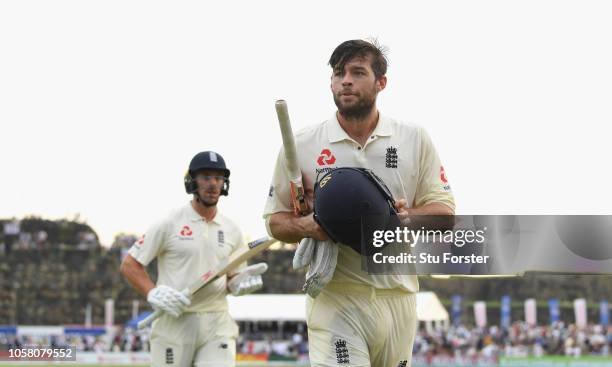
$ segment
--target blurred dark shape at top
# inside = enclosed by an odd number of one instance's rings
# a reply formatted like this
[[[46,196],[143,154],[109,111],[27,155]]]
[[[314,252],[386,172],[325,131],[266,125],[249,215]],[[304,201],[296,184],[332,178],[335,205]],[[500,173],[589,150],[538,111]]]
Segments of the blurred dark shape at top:
[[[100,246],[99,238],[96,232],[86,223],[79,221],[78,215],[72,220],[67,219],[49,220],[34,216],[30,216],[22,219],[0,219],[0,243],[4,244],[4,251],[5,253],[15,249],[37,249],[52,247],[63,247],[81,250],[95,248]]]

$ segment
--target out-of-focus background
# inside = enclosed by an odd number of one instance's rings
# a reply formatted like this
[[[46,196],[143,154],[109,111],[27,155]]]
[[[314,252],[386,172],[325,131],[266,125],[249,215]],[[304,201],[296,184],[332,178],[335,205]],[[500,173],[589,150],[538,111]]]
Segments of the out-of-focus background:
[[[207,2],[200,1],[110,0],[99,2],[71,0],[6,0],[0,2],[0,356],[5,356],[10,346],[39,345],[77,345],[79,364],[148,364],[148,334],[136,332],[131,326],[150,309],[121,278],[117,268],[128,247],[152,224],[189,200],[181,182],[190,160],[198,151],[215,150],[224,157],[231,171],[230,195],[220,201],[220,209],[254,239],[266,234],[261,217],[281,139],[274,109],[275,99],[287,99],[294,131],[327,119],[335,110],[329,87],[331,72],[327,62],[335,46],[349,39],[375,37],[389,49],[388,87],[379,95],[377,105],[383,114],[424,126],[434,142],[457,201],[457,214],[559,215],[610,214],[612,199],[606,184],[612,182],[610,133],[612,90],[612,4],[605,0],[517,0],[509,2],[483,0],[410,2],[353,0],[294,3],[279,0]],[[610,276],[529,275],[521,278],[445,279],[422,277],[419,298],[419,331],[413,353],[413,366],[610,366]],[[231,311],[240,324],[239,357],[241,364],[307,364],[308,347],[301,288],[304,275],[291,269],[292,246],[281,244],[261,256],[270,265],[262,292],[231,300]]]
[[[136,331],[135,323],[151,312],[147,302],[132,290],[118,272],[119,265],[128,248],[138,237],[133,234],[118,234],[110,248],[100,246],[95,229],[78,219],[52,220],[29,217],[0,220],[0,357],[7,356],[8,350],[27,345],[52,346],[76,345],[78,364],[117,364],[148,363],[148,330]],[[421,276],[421,291],[417,297],[419,328],[413,350],[413,366],[443,366],[554,365],[611,365],[612,327],[609,322],[610,307],[606,300],[612,295],[612,276],[586,276],[532,275],[523,277],[505,278],[438,279]],[[271,268],[264,276],[264,288],[257,294],[230,299],[230,311],[239,324],[238,359],[242,364],[263,363],[308,364],[308,339],[305,322],[304,297],[299,291],[305,275],[291,268],[293,245],[279,243],[254,261],[266,261]],[[155,277],[156,269],[153,262],[148,269]]]

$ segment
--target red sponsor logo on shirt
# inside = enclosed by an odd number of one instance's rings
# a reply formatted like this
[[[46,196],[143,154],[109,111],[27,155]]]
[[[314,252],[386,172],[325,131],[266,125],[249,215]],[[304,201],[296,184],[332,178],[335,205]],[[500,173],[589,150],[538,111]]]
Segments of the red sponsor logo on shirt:
[[[443,166],[440,166],[440,178],[443,183],[447,184],[448,182],[447,178],[445,174],[445,171]]]
[[[189,226],[185,225],[180,232],[179,232],[181,236],[185,237],[186,236],[190,236],[192,235],[192,231]]]
[[[212,271],[209,271],[207,272],[201,277],[202,281],[206,281],[211,277],[213,273]]]
[[[443,184],[443,189],[448,192],[452,189],[448,183],[448,180],[446,176],[445,171],[443,166],[440,166],[440,178]]]
[[[137,241],[135,243],[136,247],[140,248],[144,243],[144,239],[145,235],[143,233],[143,235],[139,237]]]
[[[319,166],[330,165],[335,163],[336,159],[329,149],[326,148],[321,151],[319,158],[317,159],[317,163]]]

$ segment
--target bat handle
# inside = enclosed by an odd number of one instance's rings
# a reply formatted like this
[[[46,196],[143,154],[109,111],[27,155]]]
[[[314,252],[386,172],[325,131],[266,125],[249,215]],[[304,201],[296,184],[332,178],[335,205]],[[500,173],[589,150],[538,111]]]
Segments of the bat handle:
[[[300,185],[296,185],[292,183],[290,186],[291,196],[293,200],[294,213],[299,216],[304,216],[309,213],[308,209],[308,205],[303,187]]]
[[[148,315],[145,319],[141,320],[137,325],[137,329],[142,329],[146,327],[151,324],[151,323],[162,315],[163,311],[159,310],[155,310],[152,314]]]

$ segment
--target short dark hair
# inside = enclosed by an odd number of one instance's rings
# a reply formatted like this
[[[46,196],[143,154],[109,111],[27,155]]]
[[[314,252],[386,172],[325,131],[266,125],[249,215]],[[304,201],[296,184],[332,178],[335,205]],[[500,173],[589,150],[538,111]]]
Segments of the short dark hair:
[[[388,62],[386,55],[387,49],[375,40],[370,41],[362,40],[350,40],[342,43],[334,50],[329,60],[329,64],[333,70],[343,70],[347,62],[351,61],[355,58],[362,58],[372,54],[371,66],[377,79],[379,79],[386,74],[387,70]]]

